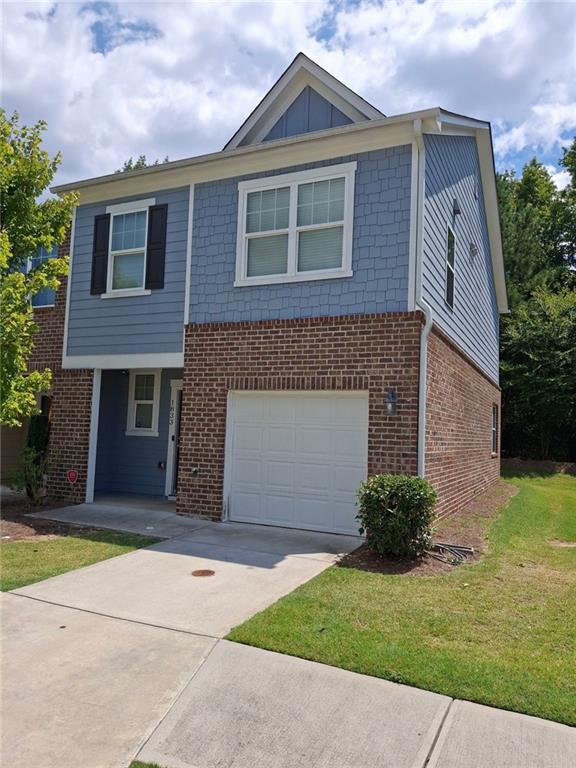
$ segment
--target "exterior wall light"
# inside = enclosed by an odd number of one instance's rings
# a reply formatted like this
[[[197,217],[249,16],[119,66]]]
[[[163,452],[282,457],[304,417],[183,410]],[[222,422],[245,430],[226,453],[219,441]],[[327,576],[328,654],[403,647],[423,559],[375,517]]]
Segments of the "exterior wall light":
[[[397,393],[395,389],[390,389],[387,391],[386,402],[386,408],[387,414],[391,416],[396,415],[397,411]]]
[[[456,198],[454,198],[453,201],[453,216],[455,217],[461,214],[462,212],[460,208],[459,204]]]

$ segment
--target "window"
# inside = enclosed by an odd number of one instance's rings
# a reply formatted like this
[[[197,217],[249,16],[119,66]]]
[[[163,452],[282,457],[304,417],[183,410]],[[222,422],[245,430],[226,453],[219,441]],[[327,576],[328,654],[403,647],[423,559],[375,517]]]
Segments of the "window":
[[[446,274],[445,301],[452,310],[454,305],[455,269],[455,237],[452,229],[448,226],[447,241],[446,264]]]
[[[355,162],[331,167],[243,182],[239,183],[239,207],[236,285],[263,284],[351,276],[352,229]]]
[[[32,306],[36,308],[43,307],[53,307],[55,303],[55,290],[48,288],[44,288],[35,295],[31,297]],[[36,254],[28,260],[28,270],[32,270],[52,258],[56,258],[58,249],[55,245],[51,252],[47,252],[45,248],[41,247]]]
[[[493,403],[492,410],[492,436],[491,434],[492,442],[492,454],[496,455],[498,451],[498,405]]]
[[[129,397],[126,434],[134,436],[158,436],[159,401],[161,370],[139,370],[130,372],[129,387]]]
[[[107,275],[107,291],[143,291],[145,287],[146,259],[148,232],[148,208],[155,204],[155,200],[151,199],[110,206],[105,211],[111,215],[110,226],[109,253]]]

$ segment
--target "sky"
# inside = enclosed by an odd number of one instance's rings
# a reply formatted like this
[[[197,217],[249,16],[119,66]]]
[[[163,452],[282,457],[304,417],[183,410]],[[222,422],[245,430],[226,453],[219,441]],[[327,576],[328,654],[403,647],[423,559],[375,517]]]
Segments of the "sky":
[[[24,125],[46,119],[45,149],[64,153],[56,183],[64,183],[112,172],[131,156],[174,160],[220,150],[300,50],[388,115],[437,106],[492,122],[497,169],[520,169],[534,154],[547,165],[558,187],[567,184],[567,174],[557,165],[563,149],[576,135],[576,2],[466,0],[331,0],[248,2],[18,2],[4,0],[1,20],[1,105],[10,113],[17,110]]]

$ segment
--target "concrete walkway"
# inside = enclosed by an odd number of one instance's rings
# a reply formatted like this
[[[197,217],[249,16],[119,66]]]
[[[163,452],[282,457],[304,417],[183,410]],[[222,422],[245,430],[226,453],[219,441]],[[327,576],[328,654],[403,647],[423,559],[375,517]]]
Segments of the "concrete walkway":
[[[293,768],[306,765],[328,768],[572,768],[576,745],[576,730],[549,722],[457,701],[436,694],[221,640],[228,630],[332,564],[339,555],[356,547],[359,539],[264,527],[179,519],[164,509],[123,510],[125,517],[113,523],[114,509],[99,504],[49,511],[50,517],[80,524],[116,527],[167,537],[180,521],[190,526],[158,544],[2,595],[3,668],[1,765],[22,768],[126,768],[134,757],[168,768]],[[211,577],[191,576],[198,569],[215,571]]]

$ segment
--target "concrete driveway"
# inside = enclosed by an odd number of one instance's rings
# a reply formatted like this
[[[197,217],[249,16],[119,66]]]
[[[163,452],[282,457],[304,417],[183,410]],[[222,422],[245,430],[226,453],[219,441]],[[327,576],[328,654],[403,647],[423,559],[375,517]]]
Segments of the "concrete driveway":
[[[13,594],[116,618],[213,637],[224,637],[230,629],[271,604],[332,564],[339,555],[358,546],[357,538],[239,524],[204,523],[201,527],[182,536],[17,590]],[[214,575],[201,577],[193,576],[194,571],[211,571]]]

